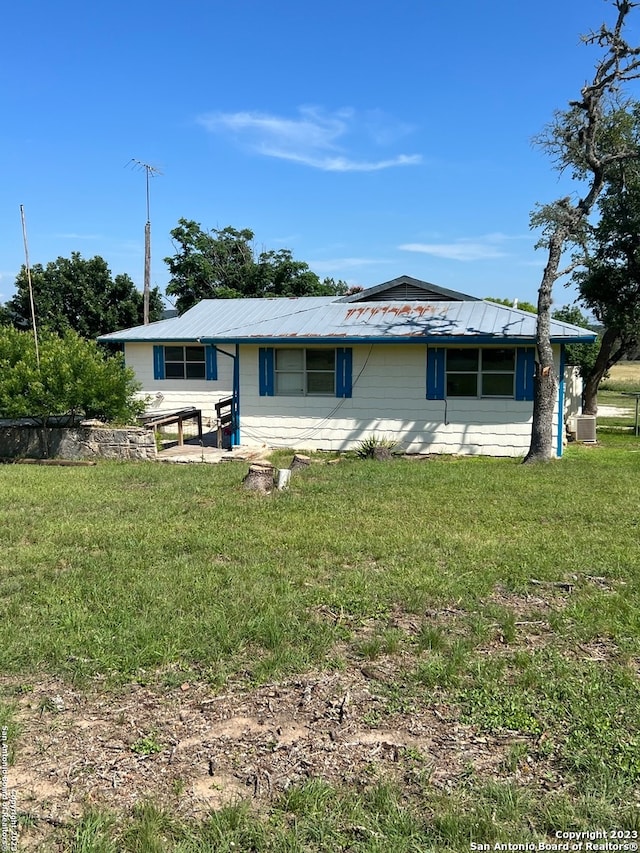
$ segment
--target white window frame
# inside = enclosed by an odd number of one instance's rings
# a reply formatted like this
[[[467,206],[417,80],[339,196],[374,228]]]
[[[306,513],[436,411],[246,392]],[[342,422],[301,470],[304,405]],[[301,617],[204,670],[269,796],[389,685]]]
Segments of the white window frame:
[[[178,380],[195,381],[206,379],[206,359],[205,348],[203,345],[191,344],[174,344],[166,344],[164,347],[164,358],[165,378]],[[187,365],[202,365],[202,376],[188,376]],[[182,376],[172,376],[168,375],[168,365],[177,365],[182,364]],[[202,359],[193,359],[187,360],[187,349],[196,349],[202,352]],[[182,349],[182,359],[168,359],[168,351],[171,349]]]
[[[274,347],[274,396],[321,397],[336,397],[336,348],[308,347]],[[324,354],[331,354],[333,358],[333,364],[331,369],[315,369],[307,367],[307,354],[311,352],[320,352]],[[294,353],[302,353],[300,369],[289,369],[278,367],[279,353]],[[322,375],[331,376],[331,390],[323,391],[309,391],[309,378],[313,375]],[[300,391],[279,390],[279,376],[284,377],[286,374],[300,376]]]
[[[516,347],[457,347],[446,350],[445,381],[446,397],[453,399],[515,399],[516,353]],[[508,370],[494,370],[484,367],[484,354],[498,350],[513,352],[513,368]],[[449,354],[454,351],[478,352],[477,366],[476,370],[458,370],[449,368]],[[507,394],[483,394],[483,380],[484,376],[511,376],[511,391]],[[457,394],[449,392],[449,378],[453,375],[476,376],[476,394]]]

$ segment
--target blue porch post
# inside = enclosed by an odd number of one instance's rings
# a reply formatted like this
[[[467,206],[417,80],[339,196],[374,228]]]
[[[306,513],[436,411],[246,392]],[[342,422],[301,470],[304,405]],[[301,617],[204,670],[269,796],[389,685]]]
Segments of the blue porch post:
[[[564,424],[564,408],[565,386],[564,380],[565,360],[565,345],[561,343],[560,348],[559,373],[558,382],[558,411],[557,434],[557,457],[561,458],[563,454]]]
[[[239,360],[239,345],[235,344],[235,356],[233,356],[233,416],[231,440],[232,447],[240,444],[240,383]]]

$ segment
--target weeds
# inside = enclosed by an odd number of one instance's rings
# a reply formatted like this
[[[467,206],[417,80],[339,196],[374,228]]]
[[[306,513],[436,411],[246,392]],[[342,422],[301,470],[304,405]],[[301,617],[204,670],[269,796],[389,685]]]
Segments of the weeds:
[[[385,451],[390,455],[397,446],[397,442],[386,437],[381,437],[374,434],[361,441],[355,451],[357,457],[363,459],[373,459],[380,453],[386,455]]]
[[[152,732],[139,738],[130,746],[132,751],[141,756],[147,756],[161,752],[163,748],[162,744],[158,741],[156,732]]]

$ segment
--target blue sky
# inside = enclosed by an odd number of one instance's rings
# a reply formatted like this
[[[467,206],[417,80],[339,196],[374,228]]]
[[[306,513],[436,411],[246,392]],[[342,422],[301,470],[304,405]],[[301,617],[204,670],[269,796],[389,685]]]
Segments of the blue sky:
[[[613,18],[612,4],[601,0],[484,0],[393,0],[325,0],[321,3],[287,0],[202,0],[89,3],[24,0],[4,8],[0,68],[0,303],[12,296],[15,277],[24,259],[19,207],[24,204],[31,263],[45,263],[78,250],[84,257],[104,256],[114,274],[126,272],[142,287],[146,178],[130,164],[132,157],[162,170],[151,182],[152,282],[164,290],[169,276],[162,258],[174,252],[169,232],[183,216],[208,228],[230,226],[253,229],[257,250],[287,248],[319,274],[369,287],[404,273],[474,295],[534,300],[545,260],[527,223],[534,203],[550,201],[571,189],[530,140],[591,76],[599,50],[582,45],[578,36]],[[640,12],[632,14],[628,38],[640,41]],[[571,302],[571,293],[557,286],[556,304]]]

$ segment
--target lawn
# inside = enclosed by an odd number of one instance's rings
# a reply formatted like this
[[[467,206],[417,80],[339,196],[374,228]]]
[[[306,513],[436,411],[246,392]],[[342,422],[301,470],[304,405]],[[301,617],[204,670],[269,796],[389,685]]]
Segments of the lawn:
[[[473,844],[554,842],[556,832],[625,831],[633,844],[640,829],[640,439],[604,423],[598,447],[574,446],[556,464],[528,467],[514,460],[442,458],[377,462],[319,457],[284,492],[262,497],[242,489],[243,465],[101,464],[93,468],[1,466],[0,633],[3,712],[14,760],[7,777],[16,789],[24,849],[87,851],[468,851]]]

